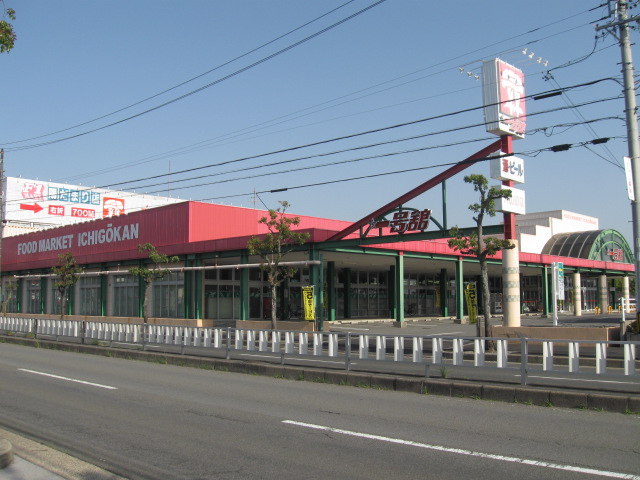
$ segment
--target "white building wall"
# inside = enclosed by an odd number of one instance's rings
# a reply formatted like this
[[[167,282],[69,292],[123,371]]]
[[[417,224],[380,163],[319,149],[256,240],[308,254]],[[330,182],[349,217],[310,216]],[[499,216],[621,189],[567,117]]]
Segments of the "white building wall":
[[[597,218],[577,213],[564,210],[557,210],[555,211],[539,212],[517,216],[516,219],[518,238],[520,245],[520,251],[526,253],[541,253],[544,246],[551,237],[557,234],[564,233],[599,230],[599,221]]]

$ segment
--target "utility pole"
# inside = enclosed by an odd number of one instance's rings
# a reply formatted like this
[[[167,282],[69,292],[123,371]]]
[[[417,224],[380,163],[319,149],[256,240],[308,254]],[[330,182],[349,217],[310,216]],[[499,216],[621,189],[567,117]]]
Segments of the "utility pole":
[[[621,47],[623,82],[623,90],[624,94],[629,156],[631,161],[633,182],[634,200],[631,201],[632,213],[633,237],[635,264],[636,292],[635,290],[636,302],[640,299],[640,212],[638,204],[640,197],[640,144],[638,136],[638,128],[637,105],[635,95],[634,74],[629,27],[629,23],[640,20],[640,16],[629,18],[627,12],[628,0],[616,0],[616,16],[614,21],[602,26],[596,26],[596,30],[608,29],[618,27],[619,35],[618,39]],[[640,320],[640,313],[636,310],[636,320]]]

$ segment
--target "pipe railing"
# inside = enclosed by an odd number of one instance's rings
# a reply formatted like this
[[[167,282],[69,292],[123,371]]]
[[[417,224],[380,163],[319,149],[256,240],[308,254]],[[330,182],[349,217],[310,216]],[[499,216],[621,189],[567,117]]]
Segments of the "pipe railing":
[[[621,376],[637,378],[636,353],[640,342],[561,339],[456,337],[439,335],[423,336],[298,331],[176,326],[168,325],[132,324],[56,319],[38,319],[0,316],[0,332],[63,339],[78,339],[82,342],[141,345],[143,350],[152,346],[179,347],[180,354],[185,354],[186,348],[223,350],[225,358],[230,358],[234,352],[261,352],[279,354],[284,365],[286,357],[326,357],[344,362],[345,369],[350,370],[355,361],[425,364],[427,376],[431,366],[497,369],[516,369],[520,371],[521,383],[525,385],[530,371],[574,373],[594,373],[599,376]],[[607,355],[611,347],[620,347],[622,355],[617,355],[617,367],[612,367]],[[490,341],[495,347],[495,352],[487,352],[485,347]],[[532,356],[529,349],[535,345],[541,351]],[[566,370],[558,368],[561,362],[566,365]],[[585,366],[587,360],[594,365]]]

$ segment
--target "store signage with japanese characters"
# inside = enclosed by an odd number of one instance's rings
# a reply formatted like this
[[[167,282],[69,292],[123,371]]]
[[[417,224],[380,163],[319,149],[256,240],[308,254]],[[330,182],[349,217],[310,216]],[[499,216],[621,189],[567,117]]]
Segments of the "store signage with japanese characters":
[[[495,58],[484,62],[482,67],[484,112],[487,131],[500,136],[509,135],[518,139],[524,138],[526,129],[526,119],[524,74],[521,70],[499,59]]]
[[[4,184],[6,201],[4,207],[4,218],[11,222],[27,222],[45,225],[59,225],[74,224],[82,221],[113,217],[140,210],[179,202],[179,199],[142,195],[119,191],[108,190],[95,187],[85,187],[12,177],[7,177]]]
[[[608,251],[608,255],[610,256],[613,261],[622,261],[624,258],[624,250],[617,248],[618,249],[613,249]]]
[[[526,214],[525,201],[525,192],[522,190],[500,185],[502,190],[510,190],[512,194],[510,198],[501,198],[496,201],[496,211],[518,214]]]
[[[501,158],[492,159],[490,163],[490,170],[491,178],[502,181],[513,181],[520,184],[525,183],[524,176],[525,171],[524,166],[524,160],[518,157],[512,156],[506,156]]]
[[[410,231],[422,231],[428,228],[431,212],[430,208],[420,211],[414,211],[406,210],[395,212],[391,221],[374,221],[370,224],[372,228],[390,228],[390,233],[404,233]]]

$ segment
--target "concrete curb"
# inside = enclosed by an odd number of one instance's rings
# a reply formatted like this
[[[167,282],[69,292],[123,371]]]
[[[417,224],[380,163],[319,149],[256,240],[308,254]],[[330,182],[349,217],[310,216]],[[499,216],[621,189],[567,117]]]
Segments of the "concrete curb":
[[[7,440],[3,438],[0,438],[0,469],[6,468],[12,463],[14,458],[12,444]]]
[[[341,370],[327,370],[320,368],[268,364],[254,361],[228,360],[221,358],[187,356],[175,354],[125,349],[114,349],[102,346],[75,344],[0,335],[4,342],[72,352],[99,355],[130,360],[139,360],[177,366],[208,369],[226,372],[260,375],[291,380],[408,392],[459,398],[494,401],[551,407],[586,409],[622,413],[640,413],[640,395],[593,392],[514,385],[506,385],[454,379],[414,377]]]

